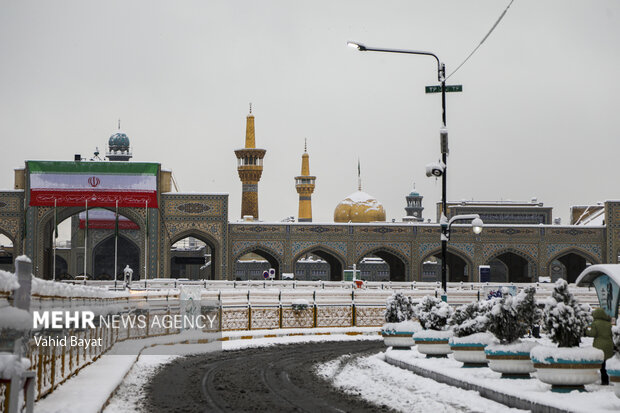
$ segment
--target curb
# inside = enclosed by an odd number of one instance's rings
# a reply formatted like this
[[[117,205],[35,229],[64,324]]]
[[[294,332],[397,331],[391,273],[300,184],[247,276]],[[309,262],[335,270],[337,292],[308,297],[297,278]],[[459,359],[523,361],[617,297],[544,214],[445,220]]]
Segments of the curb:
[[[566,413],[566,410],[552,406],[506,394],[500,392],[487,387],[467,382],[430,370],[417,366],[405,363],[405,362],[391,358],[388,354],[385,354],[385,360],[388,364],[411,371],[416,374],[448,385],[478,392],[483,397],[505,405],[514,408],[531,411],[537,413]]]

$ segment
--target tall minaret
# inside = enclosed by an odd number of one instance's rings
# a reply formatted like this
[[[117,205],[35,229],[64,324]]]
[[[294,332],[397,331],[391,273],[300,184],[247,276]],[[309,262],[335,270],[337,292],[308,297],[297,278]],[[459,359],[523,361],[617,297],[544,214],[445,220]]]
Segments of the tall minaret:
[[[246,119],[246,129],[245,148],[241,149],[235,150],[235,154],[238,160],[238,172],[242,185],[242,194],[241,217],[252,216],[255,221],[259,218],[258,199],[258,183],[261,177],[263,169],[263,159],[266,153],[266,149],[257,149],[255,143],[254,115],[252,113],[252,106],[250,103],[250,112]]]
[[[304,152],[302,156],[301,175],[296,177],[295,176],[296,188],[299,195],[299,205],[298,222],[312,222],[312,215],[311,196],[315,188],[315,184],[316,176],[310,176],[309,167],[309,156],[307,152],[307,142],[305,142],[304,148]]]

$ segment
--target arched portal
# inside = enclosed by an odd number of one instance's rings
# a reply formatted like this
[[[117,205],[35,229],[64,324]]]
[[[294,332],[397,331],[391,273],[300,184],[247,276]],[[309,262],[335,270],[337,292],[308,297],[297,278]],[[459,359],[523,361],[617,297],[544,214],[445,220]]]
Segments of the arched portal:
[[[14,250],[13,243],[12,239],[0,232],[0,270],[2,270],[10,272],[14,272]]]
[[[575,251],[570,251],[560,255],[551,260],[549,273],[552,278],[551,281],[554,281],[558,278],[564,278],[569,283],[574,283],[583,270],[588,266],[597,263],[591,258],[582,253]]]
[[[272,252],[267,249],[260,246],[256,246],[238,255],[237,259],[234,262],[234,276],[236,280],[254,280],[263,279],[263,272],[271,268],[275,269],[275,279],[280,279],[280,262],[275,253]]]
[[[447,257],[446,262],[447,282],[465,282],[470,280],[472,266],[467,259],[454,251],[448,250],[446,255]],[[425,257],[422,261],[420,272],[422,274],[421,281],[441,281],[441,250],[436,250]]]
[[[140,264],[139,266],[140,251],[139,247],[133,242],[124,236],[118,236],[117,259],[116,273],[114,269],[115,255],[115,237],[111,236],[96,245],[92,252],[93,272],[93,279],[109,280],[113,280],[116,276],[118,280],[123,280],[123,269],[128,265],[133,271],[133,280],[140,280]]]
[[[217,251],[216,242],[207,234],[201,231],[195,230],[189,230],[176,235],[168,245],[168,256],[169,273],[171,278],[207,279],[212,280],[216,280],[216,269],[221,258],[217,256],[216,251]]]
[[[215,279],[215,266],[212,261],[212,249],[208,244],[201,240],[193,237],[186,237],[175,242],[172,246],[170,252],[170,278],[187,278],[192,280],[207,279]]]
[[[43,251],[43,268],[42,277],[46,279],[52,279],[54,266],[54,244],[56,248],[56,278],[59,279],[58,257],[62,257],[67,263],[67,273],[75,276],[84,274],[84,239],[86,227],[86,215],[83,207],[58,207],[57,214],[58,238],[55,238],[54,209],[45,214],[41,220],[43,230],[41,239]],[[86,274],[91,279],[114,279],[114,237],[116,225],[116,212],[107,208],[89,208],[88,221],[88,246],[86,268]],[[144,267],[142,249],[144,242],[143,233],[136,221],[141,218],[132,208],[119,208],[119,221],[118,266],[122,268],[117,273],[122,277],[122,271],[129,262],[133,272],[134,279],[139,279],[141,271]],[[125,244],[122,238],[130,243]],[[135,259],[128,258],[135,255]]]
[[[357,264],[362,279],[374,281],[406,281],[407,265],[404,259],[392,251],[385,249],[378,249],[364,255],[359,259]]]
[[[533,282],[535,273],[535,265],[524,255],[511,251],[506,251],[497,255],[488,261],[488,265],[490,265],[491,275],[491,281],[502,282],[527,283]]]
[[[328,249],[321,246],[320,245],[304,250],[302,253],[298,254],[294,261],[296,271],[302,257],[310,255],[317,257],[327,264],[328,273],[321,277],[322,280],[339,281],[343,279],[343,271],[345,267],[343,258]],[[305,279],[314,279],[306,277]]]

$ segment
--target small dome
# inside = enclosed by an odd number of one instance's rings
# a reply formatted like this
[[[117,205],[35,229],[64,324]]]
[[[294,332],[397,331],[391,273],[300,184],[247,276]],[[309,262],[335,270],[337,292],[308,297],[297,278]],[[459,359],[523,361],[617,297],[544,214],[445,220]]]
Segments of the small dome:
[[[130,143],[129,139],[125,133],[118,131],[111,136],[108,143],[110,151],[128,151]]]
[[[378,221],[384,222],[386,218],[385,211],[382,204],[374,197],[362,191],[357,191],[347,197],[338,204],[334,212],[334,222],[345,222],[366,223]]]
[[[414,191],[413,191],[408,195],[411,197],[418,197],[421,195],[418,192]]]

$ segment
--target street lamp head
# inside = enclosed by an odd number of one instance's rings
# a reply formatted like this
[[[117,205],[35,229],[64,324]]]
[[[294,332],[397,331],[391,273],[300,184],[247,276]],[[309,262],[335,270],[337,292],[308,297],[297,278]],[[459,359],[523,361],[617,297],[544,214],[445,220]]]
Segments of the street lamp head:
[[[475,235],[476,234],[477,235],[481,233],[483,229],[483,222],[480,218],[476,218],[472,220],[472,229]]]
[[[350,42],[347,42],[347,46],[358,50],[361,51],[365,51],[368,49],[363,45],[358,43],[352,42],[348,41]]]

